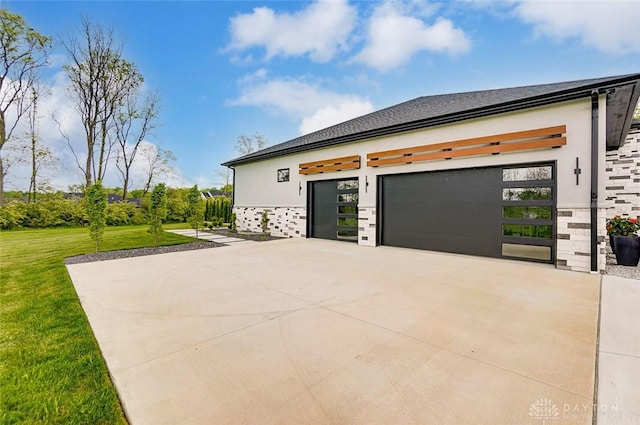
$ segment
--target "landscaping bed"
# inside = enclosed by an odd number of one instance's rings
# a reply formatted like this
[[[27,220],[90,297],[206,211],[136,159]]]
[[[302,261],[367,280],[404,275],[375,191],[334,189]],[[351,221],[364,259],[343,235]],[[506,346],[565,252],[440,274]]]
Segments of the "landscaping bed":
[[[210,232],[215,234],[224,236],[250,240],[257,241],[268,241],[275,240],[284,239],[286,238],[273,236],[269,234],[260,233],[242,232],[232,232],[231,230],[224,228],[217,228],[210,231]]]
[[[102,261],[142,256],[194,250],[220,247],[226,245],[211,241],[203,241],[178,245],[151,247],[102,252],[88,254],[71,257],[65,259],[65,264],[74,264],[98,261]]]

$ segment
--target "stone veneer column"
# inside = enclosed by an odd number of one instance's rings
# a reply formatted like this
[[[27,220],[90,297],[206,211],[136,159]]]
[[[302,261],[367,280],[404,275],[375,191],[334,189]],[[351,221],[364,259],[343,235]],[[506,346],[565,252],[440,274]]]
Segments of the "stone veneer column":
[[[590,272],[591,257],[590,250],[591,241],[590,232],[590,209],[586,208],[559,208],[557,211],[557,240],[556,267],[576,271]],[[605,225],[606,220],[605,216],[606,212],[606,208],[599,208],[597,220],[598,236],[598,270],[600,273],[604,272],[606,260],[606,245],[605,238],[606,234]]]
[[[261,224],[262,214],[266,209],[270,220],[268,228],[273,236],[282,237],[306,237],[306,208],[302,207],[234,207],[233,211],[236,215],[237,220],[236,224],[238,231],[243,231],[262,232]]]
[[[377,219],[375,207],[358,207],[358,245],[376,247],[376,219]]]
[[[640,216],[640,131],[636,131],[628,135],[622,148],[612,151],[606,152],[606,186],[605,191],[608,209],[607,217],[611,218],[616,215],[635,217]]]

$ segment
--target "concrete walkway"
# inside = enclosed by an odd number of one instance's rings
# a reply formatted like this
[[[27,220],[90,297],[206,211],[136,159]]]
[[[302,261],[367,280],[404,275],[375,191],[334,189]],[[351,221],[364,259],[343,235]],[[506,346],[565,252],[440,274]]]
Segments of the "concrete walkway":
[[[244,242],[254,242],[247,239],[238,238],[219,235],[203,231],[199,231],[197,232],[193,229],[181,229],[177,230],[166,230],[169,232],[181,235],[199,239],[208,241],[212,241],[224,244],[232,244]]]
[[[601,309],[598,375],[597,411],[598,425],[640,425],[640,281],[605,275],[602,279]]]
[[[236,243],[224,249],[191,251],[67,266],[132,425],[159,424],[426,424],[591,424],[594,404],[595,362],[600,276],[556,270],[551,266],[386,247],[366,248],[353,244],[320,240],[286,239],[264,243]]]

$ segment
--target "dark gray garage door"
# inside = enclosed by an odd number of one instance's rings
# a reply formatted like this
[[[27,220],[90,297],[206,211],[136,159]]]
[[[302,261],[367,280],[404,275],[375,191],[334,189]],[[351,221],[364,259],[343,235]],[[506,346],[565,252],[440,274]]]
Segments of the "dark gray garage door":
[[[311,237],[336,240],[357,241],[358,199],[359,184],[357,178],[345,179],[311,182],[309,189],[309,204],[308,233]]]
[[[493,257],[521,258],[536,261],[553,262],[554,212],[554,189],[553,166],[548,164],[529,166],[479,168],[421,173],[380,176],[379,181],[379,242],[384,245]]]

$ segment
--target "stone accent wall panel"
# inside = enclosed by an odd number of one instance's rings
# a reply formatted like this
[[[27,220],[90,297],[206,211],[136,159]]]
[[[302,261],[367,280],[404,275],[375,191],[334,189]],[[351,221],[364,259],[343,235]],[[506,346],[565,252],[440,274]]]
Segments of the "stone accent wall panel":
[[[569,270],[587,272],[591,272],[591,244],[590,221],[590,209],[586,208],[580,209],[558,209],[557,214],[557,240],[556,267]],[[597,223],[598,229],[598,272],[603,273],[605,268],[606,260],[606,232],[605,227],[606,217],[606,209],[601,207],[598,211]]]
[[[236,227],[240,231],[262,232],[261,224],[262,214],[266,209],[269,219],[269,230],[273,236],[282,237],[306,237],[306,208],[300,207],[234,207],[233,211],[236,215]]]
[[[612,151],[606,153],[606,183],[605,192],[607,208],[607,218],[611,218],[616,215],[635,217],[640,216],[640,130],[633,130],[627,137],[625,143],[622,148]]]

